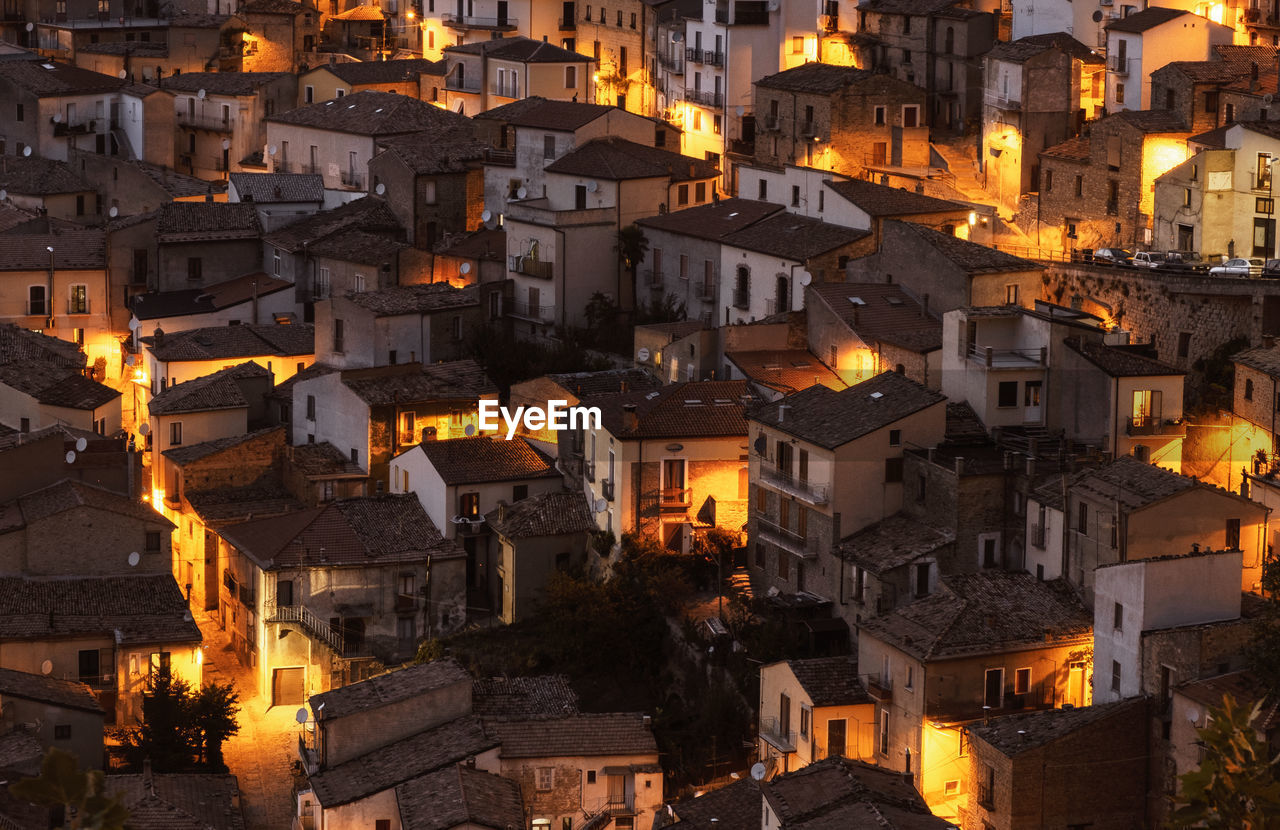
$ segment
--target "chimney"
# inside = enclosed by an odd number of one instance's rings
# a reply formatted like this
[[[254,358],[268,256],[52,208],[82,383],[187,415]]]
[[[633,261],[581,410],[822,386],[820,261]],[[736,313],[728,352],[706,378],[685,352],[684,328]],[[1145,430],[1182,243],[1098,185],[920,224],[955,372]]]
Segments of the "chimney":
[[[859,305],[854,303],[853,308],[853,323],[856,327],[859,323]]]
[[[643,725],[646,729],[650,729],[652,726],[652,720],[651,716],[646,714],[647,715],[643,715],[642,721]]]
[[[506,500],[499,500],[497,506],[497,519],[499,523],[503,522],[505,520]]]
[[[165,334],[162,328],[158,327],[154,330],[153,336],[155,345],[159,346],[164,344],[164,338]]]
[[[959,456],[955,458],[954,465],[955,473],[958,477],[964,475],[965,469],[965,459]]]
[[[638,421],[637,408],[635,404],[625,404],[623,407],[623,417],[622,421],[624,431],[634,431],[638,426]]]

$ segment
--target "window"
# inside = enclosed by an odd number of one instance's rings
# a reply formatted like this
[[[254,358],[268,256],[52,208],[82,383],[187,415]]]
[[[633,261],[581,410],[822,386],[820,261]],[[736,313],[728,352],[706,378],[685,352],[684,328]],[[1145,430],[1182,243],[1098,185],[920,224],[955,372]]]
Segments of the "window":
[[[637,28],[637,14],[633,12],[630,15],[630,28],[634,30]]]
[[[623,27],[623,22],[624,13],[622,10],[618,10],[616,19],[618,27]]]
[[[874,107],[874,124],[877,126],[885,126],[886,122],[886,107],[882,105],[878,105]]]
[[[344,321],[340,318],[333,319],[333,351],[339,353],[344,352],[345,341],[344,334]]]
[[[1047,192],[1051,192],[1053,188],[1053,170],[1046,170],[1043,175],[1044,189]]]
[[[1001,408],[1015,407],[1017,404],[1018,381],[1003,381],[998,384],[998,395],[997,406]]]
[[[304,88],[304,102],[309,104],[314,102],[314,89],[312,85],[306,85]]]
[[[189,281],[200,281],[202,278],[202,257],[189,257],[187,261],[187,277]]]
[[[1075,176],[1074,189],[1074,195],[1077,197],[1083,197],[1083,176],[1080,175]]]
[[[920,473],[917,481],[916,502],[922,504],[926,502],[927,484],[927,479],[924,473]]]
[[[359,450],[355,448],[350,448],[350,457],[353,464],[359,464]]]
[[[67,724],[55,724],[54,735],[55,740],[70,740],[72,736],[71,725]]]
[[[682,184],[678,186],[677,193],[677,204],[681,206],[686,206],[689,202],[689,188],[688,184]]]
[[[897,458],[889,458],[885,460],[885,483],[901,483],[903,480],[903,459],[899,457]]]
[[[913,128],[918,126],[919,114],[919,109],[918,105],[906,105],[902,107],[902,119],[904,128]]]
[[[474,518],[480,516],[479,497],[479,492],[464,493],[460,495],[459,500],[461,515],[470,518]]]
[[[818,193],[818,211],[821,212],[824,210],[824,203],[825,191],[820,190]]]
[[[577,66],[566,66],[564,74],[564,85],[566,89],[576,89],[577,85]]]
[[[167,674],[170,670],[171,664],[171,656],[170,652],[155,652],[150,654],[149,666],[150,676],[154,678],[158,674],[163,673]]]
[[[1009,284],[1005,286],[1006,297],[1005,300],[1006,305],[1018,305],[1019,301],[1019,284]]]
[[[1119,693],[1121,688],[1121,674],[1122,672],[1121,665],[1118,661],[1112,660],[1111,691]]]
[[[768,188],[766,179],[761,178],[758,183],[758,200],[767,200],[768,196]]]
[[[802,738],[808,739],[810,731],[812,712],[811,708],[802,705],[800,711],[800,722],[799,733]]]
[[[543,139],[543,151],[544,159],[555,159],[555,139],[553,135],[545,135]]]
[[[758,542],[755,547],[755,566],[763,571],[766,567],[766,554],[764,545]]]
[[[1125,85],[1122,83],[1115,83],[1115,100],[1116,104],[1125,104]]]
[[[1113,630],[1118,632],[1123,631],[1123,619],[1124,615],[1123,610],[1123,605],[1116,601],[1113,605]]]
[[[929,591],[931,567],[931,563],[918,563],[915,567],[915,597],[922,597],[928,595]],[[909,667],[908,678],[908,687],[910,687],[910,669]]]
[[[984,707],[1000,708],[1003,702],[1004,684],[1004,668],[995,668],[986,670],[985,674]]]
[[[881,755],[888,755],[889,751],[889,710],[885,709],[881,709],[879,713],[879,733],[878,750]]]
[[[1226,530],[1225,547],[1228,549],[1240,549],[1241,521],[1239,518],[1226,519]]]
[[[145,538],[145,552],[149,554],[161,552],[161,534],[157,531],[147,531]]]
[[[1077,509],[1077,531],[1084,534],[1088,533],[1088,505],[1084,502],[1079,502]]]
[[[170,423],[170,446],[182,445],[182,421],[175,421]]]
[[[1253,383],[1252,379],[1246,379],[1244,387],[1244,399],[1248,401],[1253,401]]]
[[[1015,671],[1014,690],[1014,694],[1024,695],[1030,693],[1031,683],[1031,668],[1020,668]]]
[[[1190,207],[1191,203],[1191,198],[1192,192],[1190,188],[1183,188],[1182,203],[1184,207]]]
[[[592,784],[596,783],[597,777],[597,770],[586,770],[586,781],[588,784]]]
[[[901,446],[901,429],[891,429],[889,432],[889,446],[894,447]]]
[[[356,273],[353,277],[353,289],[355,293],[362,293],[366,291],[366,278],[364,274]]]
[[[789,579],[789,562],[790,556],[786,551],[779,549],[777,552],[777,578],[784,580]]]
[[[41,285],[31,285],[28,290],[28,313],[32,315],[45,315],[49,313],[47,308],[45,286]]]
[[[1189,332],[1180,332],[1177,347],[1177,356],[1180,358],[1188,358],[1191,335]]]
[[[791,206],[799,206],[800,202],[800,187],[794,184],[791,189],[792,190],[791,197]]]

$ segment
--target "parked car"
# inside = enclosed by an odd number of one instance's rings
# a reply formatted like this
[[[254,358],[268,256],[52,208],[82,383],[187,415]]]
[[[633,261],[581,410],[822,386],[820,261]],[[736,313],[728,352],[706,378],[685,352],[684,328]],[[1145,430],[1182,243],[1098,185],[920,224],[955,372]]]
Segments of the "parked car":
[[[1093,254],[1093,259],[1104,264],[1123,265],[1131,265],[1133,260],[1133,255],[1130,251],[1120,248],[1101,248],[1095,250]]]
[[[1219,276],[1261,276],[1265,264],[1262,258],[1234,258],[1226,261],[1222,264],[1211,268],[1209,274]]]
[[[1158,268],[1163,266],[1165,258],[1165,254],[1157,251],[1141,251],[1134,254],[1131,264],[1137,267],[1152,268]]]
[[[1272,278],[1280,278],[1280,259],[1268,259],[1265,263],[1262,272],[1262,276]]]
[[[1165,255],[1162,267],[1168,270],[1204,272],[1208,270],[1209,265],[1198,253],[1183,251],[1168,251]]]

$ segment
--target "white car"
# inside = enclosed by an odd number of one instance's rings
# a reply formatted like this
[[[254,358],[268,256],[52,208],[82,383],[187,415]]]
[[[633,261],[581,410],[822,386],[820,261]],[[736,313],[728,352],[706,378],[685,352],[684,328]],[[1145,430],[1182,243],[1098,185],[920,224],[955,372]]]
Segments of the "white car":
[[[1226,261],[1222,264],[1209,269],[1210,275],[1229,276],[1260,276],[1264,267],[1264,260],[1260,258],[1234,258]]]
[[[1161,252],[1138,252],[1134,254],[1131,264],[1136,267],[1153,268],[1159,268],[1163,266],[1165,262],[1165,254]]]

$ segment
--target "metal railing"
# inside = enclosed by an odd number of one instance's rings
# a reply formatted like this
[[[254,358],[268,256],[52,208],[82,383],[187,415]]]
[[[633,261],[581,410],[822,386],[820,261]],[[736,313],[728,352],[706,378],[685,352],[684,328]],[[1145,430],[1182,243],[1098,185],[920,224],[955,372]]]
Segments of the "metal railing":
[[[511,150],[506,150],[495,148],[486,148],[485,153],[485,163],[497,164],[505,166],[515,166],[515,152]]]
[[[445,85],[447,90],[479,93],[483,87],[479,79],[465,78],[459,78],[451,75],[446,77]]]
[[[442,15],[442,20],[445,25],[452,28],[479,28],[504,30],[508,29],[513,30],[518,27],[518,19],[510,17],[489,17],[466,15],[459,15],[455,13],[446,13]]]
[[[512,301],[505,304],[508,309],[510,315],[534,321],[554,321],[555,306],[538,305],[517,301]]]
[[[714,301],[718,298],[717,286],[714,281],[708,283],[704,281],[698,285],[696,298],[703,301]]]
[[[495,82],[490,84],[489,89],[490,94],[501,97],[514,98],[519,98],[519,89],[513,84],[500,84]]]
[[[1168,435],[1172,436],[1185,435],[1187,431],[1186,425],[1182,423],[1167,421],[1159,416],[1146,416],[1132,416],[1127,423],[1127,434],[1136,436],[1151,435]]]
[[[270,601],[264,608],[266,622],[282,622],[299,624],[312,637],[326,645],[338,655],[344,654],[344,639],[342,634],[333,630],[328,623],[320,619],[304,606],[297,605],[279,606]]]
[[[364,185],[363,182],[363,177],[360,173],[350,170],[342,172],[340,178],[342,185],[356,189],[362,189]]]
[[[986,104],[1004,109],[1015,110],[1021,109],[1021,103],[1020,98],[1016,98],[1005,93],[999,93],[988,89],[983,96]]]
[[[750,308],[750,296],[749,291],[739,288],[735,288],[733,292],[733,306],[736,308],[746,310]]]
[[[1114,55],[1107,58],[1107,69],[1114,74],[1121,75],[1127,75],[1129,72],[1128,64],[1130,59],[1118,55]]]
[[[762,463],[760,467],[760,476],[763,481],[778,489],[783,490],[815,505],[821,505],[828,503],[828,488],[826,484],[817,484],[807,480],[798,478],[788,472],[780,470],[775,467]]]
[[[73,122],[61,121],[55,122],[53,126],[53,133],[55,137],[60,137],[74,135],[82,135],[96,132],[100,119],[82,119]]]
[[[969,356],[989,368],[1023,368],[1046,365],[1047,351],[1046,347],[1021,349],[997,349],[987,346],[980,346],[976,344],[969,344]]]
[[[724,62],[724,53],[712,50],[702,50],[694,48],[690,48],[686,50],[686,61],[693,63],[704,64],[714,66],[723,66]]]
[[[820,22],[824,32],[830,34],[839,30],[839,18],[838,14],[825,14],[820,16]]]
[[[67,315],[86,315],[91,313],[90,308],[90,301],[87,297],[83,299],[69,299],[67,303]]]
[[[692,505],[692,488],[667,488],[659,491],[659,502],[662,507],[667,508],[686,508]]]
[[[882,702],[888,702],[892,700],[893,694],[893,685],[891,677],[884,677],[878,673],[862,675],[862,683],[872,697]]]
[[[686,90],[685,94],[685,98],[688,102],[710,107],[714,107],[718,108],[723,106],[724,100],[723,93],[719,92],[702,90]]]
[[[177,117],[177,123],[182,126],[221,132],[234,132],[234,119],[229,116],[225,118],[220,115],[209,116],[184,112],[178,112]]]
[[[606,501],[613,501],[615,496],[614,479],[606,478],[601,481],[602,494]]]
[[[671,55],[660,53],[658,56],[658,63],[669,71],[677,73],[683,73],[685,64],[685,59],[683,55]]]
[[[784,724],[776,717],[761,718],[759,730],[759,736],[784,752],[796,752],[797,733],[789,728],[790,724]]]

